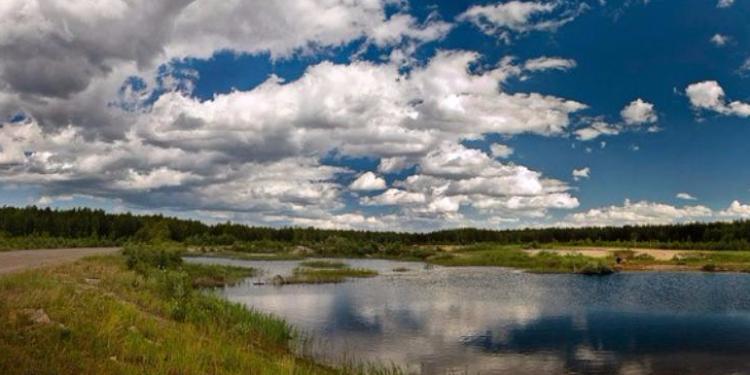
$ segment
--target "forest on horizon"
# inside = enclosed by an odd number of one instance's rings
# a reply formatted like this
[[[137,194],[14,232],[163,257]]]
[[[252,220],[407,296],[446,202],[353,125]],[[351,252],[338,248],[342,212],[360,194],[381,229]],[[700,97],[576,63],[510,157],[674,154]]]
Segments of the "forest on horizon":
[[[88,245],[115,245],[154,236],[154,231],[162,231],[161,236],[170,240],[191,245],[230,245],[240,242],[255,242],[260,241],[298,244],[337,241],[348,246],[409,245],[461,245],[488,242],[503,244],[523,244],[530,245],[558,243],[576,245],[614,245],[640,247],[649,246],[665,248],[727,250],[750,250],[750,221],[695,223],[606,227],[563,228],[557,227],[495,230],[470,228],[460,228],[421,233],[323,229],[295,227],[276,228],[252,226],[229,222],[214,224],[159,215],[135,215],[131,213],[109,213],[99,209],[81,208],[62,210],[32,206],[22,207],[0,207],[0,240],[27,238],[54,238],[64,240],[79,240]]]

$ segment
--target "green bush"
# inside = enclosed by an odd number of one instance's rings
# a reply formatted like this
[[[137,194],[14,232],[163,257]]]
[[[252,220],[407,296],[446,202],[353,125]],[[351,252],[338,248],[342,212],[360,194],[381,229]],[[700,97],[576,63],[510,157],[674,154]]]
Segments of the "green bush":
[[[163,270],[170,268],[176,268],[182,264],[182,257],[183,247],[177,244],[164,243],[156,245],[132,244],[127,244],[123,250],[127,266],[130,270],[135,270],[143,274],[147,272],[148,268],[154,267]]]
[[[606,264],[602,262],[596,261],[588,261],[577,273],[584,275],[593,275],[591,276],[600,275],[608,275],[614,273],[614,270]]]

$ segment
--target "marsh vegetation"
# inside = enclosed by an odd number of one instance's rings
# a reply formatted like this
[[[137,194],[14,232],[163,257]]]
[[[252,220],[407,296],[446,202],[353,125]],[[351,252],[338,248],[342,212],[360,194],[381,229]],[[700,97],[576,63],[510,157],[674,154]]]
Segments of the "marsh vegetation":
[[[364,278],[378,276],[377,272],[372,270],[356,268],[322,269],[318,269],[303,267],[294,269],[292,277],[284,278],[283,284],[311,284],[334,283],[339,283],[345,281],[350,278]]]

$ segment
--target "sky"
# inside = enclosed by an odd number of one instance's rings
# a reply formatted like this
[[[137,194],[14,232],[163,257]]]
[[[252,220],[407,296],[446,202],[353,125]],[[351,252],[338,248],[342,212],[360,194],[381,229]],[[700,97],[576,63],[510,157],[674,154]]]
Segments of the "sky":
[[[410,0],[162,0],[3,0],[0,9],[0,205],[99,208],[114,212],[157,213],[212,222],[234,221],[254,225],[409,231],[424,231],[461,227],[502,229],[527,227],[650,224],[750,219],[750,21],[750,0],[512,0],[508,1]]]

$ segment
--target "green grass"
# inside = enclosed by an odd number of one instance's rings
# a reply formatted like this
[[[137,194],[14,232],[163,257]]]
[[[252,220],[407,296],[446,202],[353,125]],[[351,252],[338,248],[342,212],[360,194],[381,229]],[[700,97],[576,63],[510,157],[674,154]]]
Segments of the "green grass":
[[[430,263],[446,266],[494,266],[516,268],[539,273],[570,273],[593,274],[606,274],[612,272],[611,264],[608,260],[589,257],[581,255],[561,255],[546,251],[542,251],[534,256],[522,250],[517,246],[477,245],[452,253],[441,254],[428,259]]]
[[[305,261],[300,263],[300,266],[305,267],[311,268],[326,269],[341,269],[350,267],[345,263],[336,261],[318,260],[311,260]]]
[[[687,252],[681,253],[670,261],[665,263],[700,269],[707,272],[750,272],[750,252],[744,251],[703,251]]]
[[[234,374],[332,374],[337,372],[297,357],[288,350],[287,343],[294,333],[292,328],[284,322],[271,316],[246,309],[190,287],[190,277],[179,271],[156,271],[148,275],[129,270],[121,256],[85,260],[72,265],[50,270],[33,271],[0,279],[0,365],[0,374],[82,374],[202,374],[209,373]],[[43,309],[50,317],[52,324],[34,324],[19,313],[24,308]],[[99,281],[94,284],[86,283],[86,279]]]
[[[688,263],[731,263],[736,264],[745,263],[750,264],[750,252],[744,251],[711,251],[709,252],[688,252],[682,253],[680,257],[675,261],[682,261]]]
[[[283,284],[311,284],[338,283],[346,281],[349,278],[362,278],[373,277],[379,275],[376,271],[367,269],[357,268],[325,269],[315,269],[303,267],[294,268],[293,275],[284,279]]]
[[[0,278],[0,374],[259,374],[263,375],[352,374],[401,374],[400,370],[382,366],[366,366],[348,365],[336,368],[322,365],[296,354],[290,349],[299,336],[288,323],[271,315],[251,310],[198,288],[207,277],[210,285],[235,282],[250,274],[253,270],[231,267],[184,264],[169,245],[156,246],[130,246],[122,255],[90,258],[73,264],[36,270]],[[51,320],[49,324],[33,322],[26,313],[26,309],[43,310]]]

